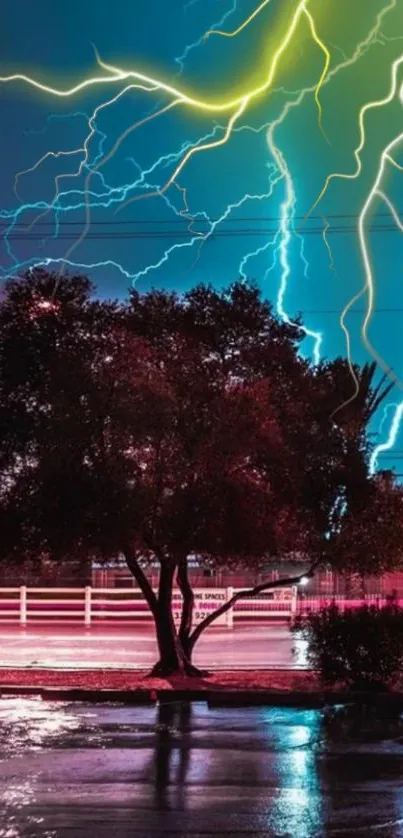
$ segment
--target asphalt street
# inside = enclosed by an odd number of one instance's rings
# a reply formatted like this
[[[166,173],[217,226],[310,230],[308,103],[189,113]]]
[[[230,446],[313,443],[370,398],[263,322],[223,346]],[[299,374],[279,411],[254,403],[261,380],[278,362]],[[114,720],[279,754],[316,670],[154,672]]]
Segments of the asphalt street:
[[[154,707],[122,707],[115,705],[68,704],[29,699],[6,699],[0,700],[0,838],[174,838],[313,838],[374,836],[403,838],[403,746],[398,722],[379,730],[375,736],[355,731],[354,738],[339,730],[330,734],[321,712],[275,708],[210,709],[204,704],[167,704]]]
[[[91,668],[125,668],[146,669],[154,664],[158,655],[152,628],[143,626],[94,627],[89,629],[82,627],[49,625],[23,628],[3,625],[0,629],[0,666],[6,667],[21,666],[37,666]],[[304,664],[305,660],[303,644],[292,637],[286,624],[274,624],[264,626],[248,625],[229,629],[225,627],[208,629],[202,636],[195,650],[195,663],[211,669],[258,668],[290,668]]]

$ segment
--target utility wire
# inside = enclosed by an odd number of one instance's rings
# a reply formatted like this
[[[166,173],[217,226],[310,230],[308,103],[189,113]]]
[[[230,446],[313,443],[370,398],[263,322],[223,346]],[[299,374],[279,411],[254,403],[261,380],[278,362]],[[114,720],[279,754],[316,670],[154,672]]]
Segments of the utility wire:
[[[278,231],[274,229],[258,229],[216,230],[210,234],[208,229],[204,232],[187,230],[145,231],[116,232],[108,231],[96,232],[89,230],[86,236],[86,240],[156,240],[182,239],[187,240],[199,236],[201,241],[207,234],[209,239],[226,238],[259,238],[275,235]],[[25,233],[17,231],[10,232],[6,237],[8,241],[37,241],[47,237],[45,232],[29,232]],[[379,233],[400,232],[395,225],[372,225],[366,229],[366,233]],[[326,234],[352,234],[356,235],[357,231],[354,227],[347,226],[331,227]],[[78,232],[61,232],[54,236],[55,241],[63,241],[76,240]],[[323,228],[306,228],[303,233],[304,237],[312,235],[323,235]],[[48,231],[49,237],[52,232]]]
[[[182,224],[189,221],[191,217],[191,213],[180,218],[170,219],[151,219],[147,218],[131,219],[119,219],[103,221],[93,221],[92,225],[112,226],[116,227],[125,225],[136,224]],[[267,216],[260,215],[258,216],[240,216],[236,218],[227,217],[223,223],[256,222],[263,222],[267,221],[280,222],[283,220],[281,216],[271,215]],[[321,221],[322,223],[331,219],[357,219],[360,217],[358,213],[333,213],[325,216],[319,215],[312,215],[308,221]],[[220,221],[220,217],[208,219],[196,218],[194,223],[215,223]],[[77,221],[60,221],[58,226],[78,226],[83,222]],[[48,226],[53,223],[49,221],[37,221],[34,226]],[[382,217],[390,217],[390,212],[380,212],[375,215],[375,218]],[[0,219],[0,226],[6,226],[14,220],[11,218],[8,220]],[[21,223],[20,221],[15,227],[29,227],[32,222]],[[295,215],[293,220],[304,221],[305,215]],[[403,210],[397,214],[403,216]]]

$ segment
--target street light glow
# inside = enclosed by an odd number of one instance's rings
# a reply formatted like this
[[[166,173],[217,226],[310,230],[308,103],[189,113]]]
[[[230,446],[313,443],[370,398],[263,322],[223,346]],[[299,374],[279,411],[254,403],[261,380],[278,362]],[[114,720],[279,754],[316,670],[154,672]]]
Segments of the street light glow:
[[[299,586],[304,587],[309,584],[310,579],[306,576],[302,576],[298,583]]]

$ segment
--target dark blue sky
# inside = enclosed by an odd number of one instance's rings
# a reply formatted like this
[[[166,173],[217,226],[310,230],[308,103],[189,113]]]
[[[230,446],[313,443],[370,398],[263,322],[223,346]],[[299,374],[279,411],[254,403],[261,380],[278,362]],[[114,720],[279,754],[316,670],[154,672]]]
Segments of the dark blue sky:
[[[1,275],[20,272],[24,266],[53,259],[59,267],[65,257],[91,275],[102,296],[123,297],[132,281],[142,290],[154,286],[182,290],[204,280],[223,286],[242,274],[256,279],[284,317],[302,311],[308,332],[303,351],[312,358],[346,353],[346,339],[339,322],[341,310],[368,280],[358,233],[358,218],[376,178],[383,149],[398,136],[402,125],[399,92],[403,71],[397,71],[396,95],[390,103],[369,109],[364,119],[365,137],[360,178],[335,180],[298,237],[292,227],[298,228],[330,172],[353,173],[355,168],[354,150],[359,145],[359,111],[367,102],[386,98],[391,89],[392,65],[403,53],[403,0],[306,0],[320,39],[330,54],[330,67],[320,92],[325,138],[319,129],[314,90],[324,67],[325,52],[314,40],[304,13],[279,64],[273,87],[248,105],[225,145],[194,154],[164,195],[149,196],[167,182],[188,149],[203,137],[219,140],[234,109],[224,113],[202,111],[183,102],[157,119],[132,127],[173,99],[163,91],[124,90],[127,79],[86,88],[64,99],[15,80],[0,84],[2,114],[0,192],[3,231],[9,230],[1,251]],[[298,8],[298,0],[272,0],[237,37],[203,36],[209,28],[235,31],[258,5],[255,0],[150,0],[147,4],[115,0],[58,0],[15,0],[2,10],[1,77],[21,73],[61,90],[106,71],[96,66],[94,46],[105,62],[126,71],[136,70],[170,84],[203,102],[224,102],[248,93],[262,82]],[[368,335],[378,354],[403,379],[402,333],[403,303],[401,234],[382,196],[372,202],[364,225],[375,287],[374,312]],[[359,334],[368,298],[364,294],[348,316],[353,359],[362,362],[370,357]],[[380,187],[399,212],[402,208],[400,170],[388,160]],[[85,193],[90,207],[88,234],[78,244],[85,220]],[[390,408],[379,441],[387,439],[394,410]],[[323,237],[324,217],[329,224],[330,255]],[[392,157],[399,166],[403,161],[398,142]],[[298,90],[311,88],[298,105]],[[394,450],[403,448],[403,436],[399,436]],[[89,126],[88,120],[98,107],[97,116]],[[394,401],[403,399],[396,387]],[[117,102],[105,104],[120,92]],[[127,198],[138,199],[124,207]]]

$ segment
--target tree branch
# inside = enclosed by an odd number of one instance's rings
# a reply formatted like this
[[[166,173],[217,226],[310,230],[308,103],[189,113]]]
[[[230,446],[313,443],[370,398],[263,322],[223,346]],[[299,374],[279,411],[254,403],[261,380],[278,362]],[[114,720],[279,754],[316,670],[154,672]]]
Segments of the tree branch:
[[[193,648],[203,631],[213,622],[219,617],[225,613],[241,598],[257,596],[260,593],[277,588],[296,585],[300,582],[302,578],[311,578],[314,574],[316,569],[321,562],[320,558],[312,564],[308,570],[294,577],[287,577],[273,581],[263,583],[252,588],[239,591],[231,597],[231,599],[209,615],[197,625],[189,639],[190,650]]]
[[[124,552],[127,564],[141,590],[154,617],[157,615],[158,603],[157,598],[152,589],[151,585],[139,564],[132,548],[127,547]]]

